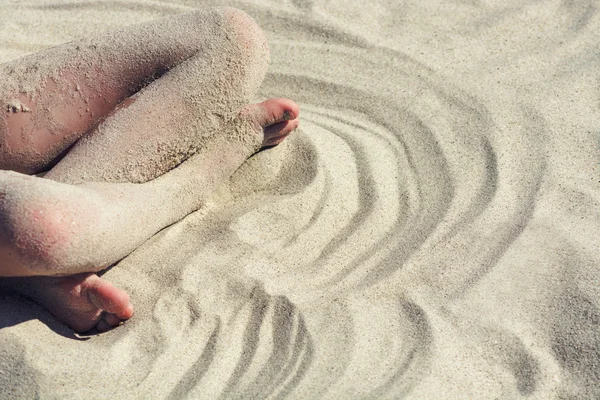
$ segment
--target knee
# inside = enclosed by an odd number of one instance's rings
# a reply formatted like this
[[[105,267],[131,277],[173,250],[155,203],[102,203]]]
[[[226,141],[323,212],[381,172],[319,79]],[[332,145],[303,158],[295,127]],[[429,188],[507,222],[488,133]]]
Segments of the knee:
[[[198,31],[199,40],[203,43],[203,48],[197,56],[189,60],[192,75],[203,69],[210,68],[210,74],[220,81],[224,82],[220,88],[220,95],[228,98],[231,108],[237,111],[254,97],[266,74],[269,62],[269,52],[267,38],[255,21],[246,13],[238,9],[227,7],[219,7],[208,10],[189,13],[182,17]],[[205,103],[195,101],[197,89],[189,87],[193,92],[185,96],[192,101],[191,108],[195,109],[199,106],[206,107]],[[205,62],[210,59],[210,66]]]
[[[52,196],[44,196],[46,187],[35,187],[36,180],[45,181],[40,179],[4,171],[0,171],[0,246],[9,250],[15,268],[19,268],[26,272],[20,275],[50,275],[59,274],[61,270],[67,268],[72,259],[71,252],[75,239],[78,235],[79,226],[74,207],[60,207],[58,201],[52,201]]]
[[[52,275],[54,270],[58,270],[62,263],[69,238],[65,233],[64,224],[61,214],[32,203],[18,204],[11,202],[6,202],[0,206],[0,241],[5,248],[9,249],[14,263],[21,269],[28,272],[21,275]]]
[[[190,28],[197,33],[196,37],[201,41],[215,42],[220,40],[220,38],[225,38],[233,45],[231,49],[221,47],[219,51],[225,51],[237,49],[264,58],[269,56],[268,42],[264,33],[253,18],[243,11],[232,7],[214,7],[207,10],[198,10],[178,16],[174,21],[177,23],[190,24]]]
[[[262,30],[253,18],[243,11],[232,7],[225,7],[221,9],[223,14],[227,30],[230,34],[230,38],[237,46],[245,55],[256,59],[263,60],[268,64],[269,58],[269,50],[267,38]]]

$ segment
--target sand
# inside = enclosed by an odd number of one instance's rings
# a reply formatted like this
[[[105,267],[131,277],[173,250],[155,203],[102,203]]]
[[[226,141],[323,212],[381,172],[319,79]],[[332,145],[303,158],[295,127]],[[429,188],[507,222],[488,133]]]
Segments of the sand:
[[[153,237],[103,276],[129,291],[137,311],[133,319],[114,331],[93,337],[78,337],[35,304],[11,296],[0,299],[0,398],[477,398],[600,398],[600,286],[598,282],[600,222],[600,127],[597,78],[600,17],[593,2],[504,2],[426,1],[399,4],[391,0],[366,3],[347,0],[319,2],[257,0],[227,3],[251,14],[268,35],[272,60],[258,97],[288,96],[302,105],[301,129],[282,145],[253,157],[197,212]],[[0,62],[103,31],[224,2],[169,1],[87,2],[42,0],[0,4]]]

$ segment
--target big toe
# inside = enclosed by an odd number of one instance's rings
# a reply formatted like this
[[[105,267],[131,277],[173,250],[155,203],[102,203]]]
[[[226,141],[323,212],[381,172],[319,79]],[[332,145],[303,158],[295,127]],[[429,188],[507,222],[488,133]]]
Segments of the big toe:
[[[91,302],[97,307],[106,313],[113,315],[121,320],[125,320],[131,318],[133,315],[133,307],[130,301],[129,295],[121,289],[116,287],[109,282],[97,276],[93,275],[88,283],[87,290],[88,296]],[[114,320],[111,316],[111,321]]]
[[[297,119],[299,112],[299,105],[290,99],[282,98],[272,98],[261,103],[255,104],[257,121],[261,126],[265,127],[277,122]]]

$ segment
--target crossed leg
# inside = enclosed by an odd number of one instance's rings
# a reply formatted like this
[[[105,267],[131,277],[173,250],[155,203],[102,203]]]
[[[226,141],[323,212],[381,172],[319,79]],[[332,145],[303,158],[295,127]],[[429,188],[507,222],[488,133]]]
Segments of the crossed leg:
[[[72,328],[81,332],[94,328],[105,330],[132,316],[133,309],[126,293],[94,274],[122,258],[159,230],[197,209],[218,184],[231,175],[246,159],[260,148],[277,144],[298,126],[298,106],[289,99],[274,99],[248,106],[263,78],[268,64],[268,49],[262,32],[247,15],[235,9],[224,8],[191,13],[124,29],[92,39],[68,44],[17,62],[0,66],[10,79],[0,87],[0,100],[6,99],[7,107],[0,124],[0,169],[22,172],[0,171],[0,276],[21,276],[0,279],[0,286],[18,291],[33,298]],[[21,174],[39,172],[50,168],[44,179]]]

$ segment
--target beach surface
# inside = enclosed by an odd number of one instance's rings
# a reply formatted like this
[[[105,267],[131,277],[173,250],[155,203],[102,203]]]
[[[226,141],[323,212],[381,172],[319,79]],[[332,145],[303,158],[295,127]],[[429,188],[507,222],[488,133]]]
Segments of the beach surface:
[[[413,399],[600,398],[600,80],[600,15],[593,1],[395,1],[309,0],[189,1],[183,0],[71,1],[27,0],[0,4],[0,63],[110,29],[216,5],[234,6],[248,12],[266,32],[271,50],[271,64],[256,100],[286,96],[301,104],[301,128],[281,145],[253,156],[212,196],[207,206],[157,234],[103,275],[130,293],[137,314],[121,327],[102,335],[78,336],[37,305],[19,297],[0,296],[0,399],[294,398],[409,398]]]

